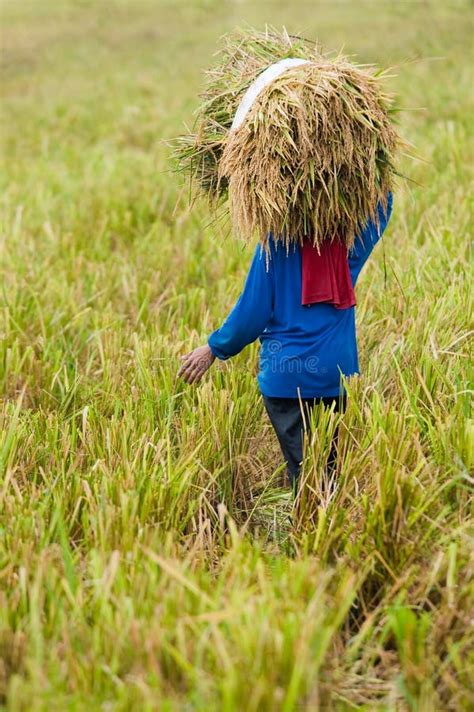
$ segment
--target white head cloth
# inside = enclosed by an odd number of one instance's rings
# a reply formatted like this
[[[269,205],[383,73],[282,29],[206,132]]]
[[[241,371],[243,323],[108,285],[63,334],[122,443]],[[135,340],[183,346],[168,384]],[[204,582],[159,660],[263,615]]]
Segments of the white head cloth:
[[[244,121],[255,100],[258,96],[271,82],[282,74],[288,69],[297,66],[310,63],[308,60],[293,58],[287,58],[279,61],[271,65],[258,76],[247,89],[242,98],[236,111],[231,127],[231,131],[239,128]]]

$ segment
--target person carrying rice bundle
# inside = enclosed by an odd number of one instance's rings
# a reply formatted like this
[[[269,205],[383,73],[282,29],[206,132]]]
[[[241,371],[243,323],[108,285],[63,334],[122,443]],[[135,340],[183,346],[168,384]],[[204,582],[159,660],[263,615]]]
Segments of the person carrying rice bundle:
[[[281,446],[291,484],[296,488],[303,458],[303,437],[308,414],[319,404],[339,412],[345,409],[346,395],[343,380],[359,373],[356,335],[354,290],[361,270],[387,226],[392,210],[393,158],[400,141],[390,119],[391,99],[381,90],[380,77],[371,67],[355,65],[340,55],[331,58],[303,39],[269,29],[262,33],[249,32],[228,36],[218,64],[211,72],[195,135],[182,137],[176,151],[182,168],[190,173],[208,195],[213,206],[228,199],[234,228],[245,239],[259,238],[242,293],[224,323],[208,337],[208,343],[183,356],[179,374],[187,383],[197,383],[216,358],[226,361],[258,338],[261,344],[258,381],[266,409]],[[332,471],[336,461],[336,442],[334,438],[327,466]]]

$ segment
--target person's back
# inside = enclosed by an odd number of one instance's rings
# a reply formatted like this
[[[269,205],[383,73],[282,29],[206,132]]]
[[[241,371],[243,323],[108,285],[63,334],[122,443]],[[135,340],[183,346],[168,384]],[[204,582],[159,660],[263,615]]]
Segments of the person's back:
[[[358,372],[355,320],[355,307],[340,310],[331,304],[319,303],[304,307],[301,303],[302,271],[300,246],[296,245],[288,250],[269,239],[269,256],[257,245],[243,292],[234,308],[222,326],[209,337],[209,345],[214,356],[224,360],[241,351],[245,346],[259,337],[262,345],[260,356],[259,386],[263,395],[275,397],[316,397],[340,395],[341,373],[348,377]],[[380,226],[378,230],[370,220],[362,231],[348,259],[350,272],[354,287],[361,269],[386,226],[392,210],[392,201],[390,196],[386,215],[379,206]]]
[[[355,308],[338,309],[331,304],[319,303],[306,306],[301,305],[302,254],[299,245],[291,249],[287,256],[285,249],[270,242],[271,257],[269,267],[273,284],[273,309],[268,324],[260,338],[261,343],[259,381],[261,391],[265,396],[284,397],[294,397],[335,396],[339,394],[340,374],[352,374],[358,372],[358,362],[355,344]]]

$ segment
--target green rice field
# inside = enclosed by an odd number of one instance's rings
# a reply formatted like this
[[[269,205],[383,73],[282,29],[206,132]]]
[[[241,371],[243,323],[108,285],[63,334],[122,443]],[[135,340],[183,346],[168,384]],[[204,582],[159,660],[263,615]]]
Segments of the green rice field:
[[[0,708],[10,711],[307,712],[468,712],[474,708],[474,585],[473,506],[474,422],[471,415],[472,291],[469,255],[473,153],[473,3],[441,2],[170,0],[3,0],[0,5],[2,38],[0,296]],[[294,502],[282,481],[281,457],[256,384],[258,344],[228,362],[215,363],[200,385],[188,386],[177,377],[180,356],[201,343],[218,327],[239,294],[253,251],[233,236],[226,220],[213,221],[204,200],[189,201],[189,186],[172,170],[170,140],[192,124],[202,78],[223,33],[247,24],[262,29],[267,22],[392,70],[386,84],[401,106],[399,129],[417,157],[402,156],[392,221],[357,285],[358,335],[362,376],[349,384],[349,405],[340,423],[338,487],[331,496],[321,492],[321,464],[327,454],[335,416],[324,413],[315,425],[302,493]]]

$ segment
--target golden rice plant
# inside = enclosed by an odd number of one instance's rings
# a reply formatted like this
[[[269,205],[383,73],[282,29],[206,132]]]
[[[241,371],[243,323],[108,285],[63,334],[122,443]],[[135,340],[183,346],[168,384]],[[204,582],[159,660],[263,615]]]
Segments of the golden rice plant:
[[[359,228],[369,217],[377,221],[376,205],[379,200],[385,205],[388,191],[392,190],[395,173],[394,159],[400,140],[393,123],[393,97],[383,90],[383,74],[370,65],[357,65],[341,54],[330,55],[305,39],[268,27],[264,32],[239,31],[225,37],[216,65],[206,73],[206,82],[193,133],[178,138],[175,153],[178,164],[208,196],[214,209],[229,198],[232,221],[237,233],[246,240],[256,234],[264,244],[270,232],[285,244],[308,237],[316,244],[337,238],[350,247]],[[306,64],[289,68],[259,94],[242,125],[231,130],[233,118],[244,93],[257,76],[274,62],[290,57],[308,60]]]

